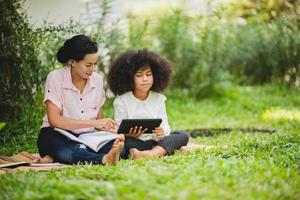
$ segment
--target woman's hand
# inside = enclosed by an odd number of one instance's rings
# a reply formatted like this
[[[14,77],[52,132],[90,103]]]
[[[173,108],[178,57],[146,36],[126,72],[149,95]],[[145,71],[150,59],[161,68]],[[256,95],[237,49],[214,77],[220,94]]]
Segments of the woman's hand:
[[[97,119],[95,123],[95,128],[99,130],[107,131],[112,132],[116,132],[116,128],[117,130],[116,126],[115,121],[109,118],[105,118],[103,119]]]
[[[137,127],[132,127],[130,130],[128,134],[124,134],[127,136],[136,138],[138,137],[147,131],[147,128],[143,129],[143,127],[141,126],[139,127],[135,126]]]
[[[154,131],[153,129],[153,133],[155,134],[156,138],[160,140],[164,138],[164,131],[162,127],[156,127]]]

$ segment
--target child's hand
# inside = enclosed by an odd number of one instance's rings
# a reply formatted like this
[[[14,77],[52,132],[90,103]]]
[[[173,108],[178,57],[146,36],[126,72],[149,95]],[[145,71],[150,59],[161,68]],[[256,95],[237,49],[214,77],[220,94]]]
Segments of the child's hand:
[[[144,128],[140,126],[139,128],[137,127],[132,127],[129,132],[128,134],[124,134],[127,136],[136,138],[138,137],[147,131],[147,128],[143,129]]]
[[[164,131],[162,127],[156,127],[154,131],[153,129],[153,133],[155,134],[156,138],[160,140],[164,138]]]

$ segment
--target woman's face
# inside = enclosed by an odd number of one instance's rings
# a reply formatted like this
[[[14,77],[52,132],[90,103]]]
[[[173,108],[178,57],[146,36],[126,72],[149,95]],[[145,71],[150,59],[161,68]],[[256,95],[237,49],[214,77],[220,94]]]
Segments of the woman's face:
[[[153,78],[152,71],[150,66],[145,66],[136,71],[134,75],[134,82],[135,88],[133,89],[137,92],[148,92],[151,88],[153,84]]]
[[[80,78],[84,79],[88,79],[92,74],[97,64],[99,56],[98,53],[95,53],[91,54],[86,54],[82,60],[78,61],[74,60],[71,60],[72,71],[74,72],[74,75]]]

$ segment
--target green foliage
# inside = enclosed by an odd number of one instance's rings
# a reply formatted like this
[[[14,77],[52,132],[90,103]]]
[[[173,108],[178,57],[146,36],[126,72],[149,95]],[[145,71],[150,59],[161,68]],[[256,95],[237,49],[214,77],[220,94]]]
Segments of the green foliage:
[[[98,65],[98,72],[102,73],[104,80],[104,84],[106,82],[105,79],[108,73],[108,69],[110,64],[115,57],[125,49],[125,33],[121,29],[121,24],[119,20],[113,23],[106,23],[109,19],[109,15],[111,11],[111,6],[112,0],[104,0],[101,5],[101,10],[102,10],[100,18],[96,24],[91,26],[91,30],[82,30],[82,33],[86,32],[86,34],[91,36],[97,42],[99,46],[100,57]],[[107,88],[106,83],[105,88]]]
[[[20,11],[20,5],[19,1],[13,1],[1,0],[1,7],[0,26],[1,34],[1,47],[0,58],[1,62],[0,67],[1,67],[0,80],[1,93],[0,100],[1,120],[7,119],[9,117],[17,117],[20,111],[20,98],[25,95],[27,100],[31,103],[35,102],[32,96],[32,91],[36,90],[40,87],[39,82],[40,78],[39,73],[34,73],[35,71],[39,72],[40,67],[40,63],[36,56],[37,52],[35,48],[32,44],[36,41],[35,36],[29,24],[27,23],[25,14]]]
[[[237,56],[231,55],[232,62],[231,62],[229,67],[231,72],[237,75],[245,76],[245,81],[249,83],[263,83],[276,81],[290,85],[297,85],[299,77],[299,64],[300,52],[299,45],[300,43],[298,19],[296,18],[279,18],[269,23],[265,24],[258,22],[252,22],[241,28],[236,30],[235,34],[238,38],[232,42],[232,47],[236,47],[236,51],[242,52]]]
[[[139,49],[149,45],[149,41],[148,43],[146,39],[147,30],[149,25],[149,19],[141,20],[138,19],[140,18],[130,15],[128,15],[128,38],[128,47],[129,47],[133,49]]]
[[[5,125],[5,123],[1,123],[0,121],[0,131]]]
[[[173,62],[175,67],[174,86],[180,86],[184,88],[191,86],[187,81],[190,77],[191,70],[195,69],[198,58],[197,53],[197,46],[193,44],[193,37],[190,28],[192,22],[190,18],[184,15],[183,10],[175,10],[172,14],[162,17],[158,19],[158,24],[155,28],[154,36],[157,37],[159,42],[157,46],[160,52]]]
[[[200,98],[205,97],[218,96],[222,96],[223,90],[230,89],[231,85],[237,83],[250,84],[260,84],[272,82],[276,82],[289,85],[299,86],[299,61],[300,55],[299,16],[293,12],[287,15],[281,15],[271,20],[266,20],[257,16],[250,17],[246,17],[241,14],[236,16],[230,15],[227,11],[231,9],[230,4],[220,7],[207,16],[189,16],[181,9],[177,9],[164,15],[145,19],[138,17],[131,16],[129,19],[129,43],[132,48],[143,47],[147,47],[159,52],[173,62],[175,72],[173,82],[173,87],[179,87],[188,89],[193,91],[193,96]],[[264,9],[257,8],[258,12],[263,12]]]
[[[262,20],[269,21],[274,19],[279,16],[286,15],[297,14],[299,7],[298,7],[300,2],[297,0],[238,0],[240,1],[229,0],[227,3],[226,8],[227,9],[223,10],[223,15],[234,17],[242,17],[248,19],[258,18]]]
[[[76,25],[72,21],[69,25],[54,27],[46,24],[39,28],[34,28],[29,23],[26,15],[21,9],[20,0],[10,1],[2,0],[1,5],[0,27],[1,33],[0,74],[0,85],[2,89],[0,96],[0,106],[1,114],[0,120],[5,122],[6,125],[0,132],[1,137],[0,144],[6,143],[8,140],[15,144],[16,149],[20,149],[18,144],[25,138],[35,138],[38,132],[44,112],[42,102],[43,94],[43,86],[48,73],[58,66],[55,55],[58,48],[61,45],[67,34],[75,33],[76,29]]]

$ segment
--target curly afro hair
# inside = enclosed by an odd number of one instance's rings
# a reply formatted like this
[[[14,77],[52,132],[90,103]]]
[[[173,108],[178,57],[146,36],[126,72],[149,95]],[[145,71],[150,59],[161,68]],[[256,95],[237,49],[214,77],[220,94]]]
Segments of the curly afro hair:
[[[151,88],[152,91],[160,92],[167,88],[170,82],[172,75],[172,65],[168,60],[163,58],[156,53],[152,52],[147,49],[143,49],[137,51],[129,50],[123,53],[116,58],[112,63],[109,70],[108,77],[108,84],[111,91],[116,95],[121,95],[129,91],[134,91],[134,76],[135,72],[141,68],[146,66],[150,66],[152,71],[153,77],[153,85]]]

